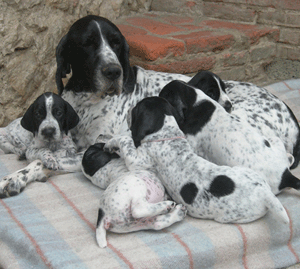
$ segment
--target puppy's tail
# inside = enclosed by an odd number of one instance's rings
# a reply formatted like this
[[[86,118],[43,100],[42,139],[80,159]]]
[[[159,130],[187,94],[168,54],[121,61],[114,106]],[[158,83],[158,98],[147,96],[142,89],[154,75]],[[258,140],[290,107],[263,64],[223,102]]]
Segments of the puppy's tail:
[[[104,215],[105,215],[104,211],[100,208],[98,212],[98,217],[96,231],[96,239],[99,246],[99,247],[104,248],[107,246],[106,234],[106,230],[104,226]]]
[[[265,202],[266,206],[271,212],[275,214],[287,224],[290,222],[288,215],[285,209],[279,200],[271,191],[272,190],[268,190],[266,194],[265,192]]]

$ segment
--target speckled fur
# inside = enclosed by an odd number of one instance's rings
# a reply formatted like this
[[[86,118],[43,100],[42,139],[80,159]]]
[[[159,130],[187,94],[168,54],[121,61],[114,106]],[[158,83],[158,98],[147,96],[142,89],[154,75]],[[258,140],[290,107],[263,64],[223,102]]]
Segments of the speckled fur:
[[[274,194],[280,193],[279,187],[282,181],[282,176],[284,172],[288,170],[293,160],[293,156],[287,153],[281,140],[273,134],[273,136],[267,139],[246,121],[233,113],[229,114],[216,102],[210,98],[201,91],[193,87],[197,97],[194,103],[190,105],[186,112],[187,118],[181,127],[187,138],[187,140],[196,153],[206,159],[218,165],[237,166],[241,166],[250,168],[264,175]],[[211,105],[213,112],[199,130],[191,132],[191,128],[187,127],[192,123],[195,128],[198,120],[199,122],[204,115],[197,115],[196,119],[193,118],[197,110],[205,103]],[[173,94],[171,90],[171,94],[174,98],[180,89],[173,88]],[[181,87],[179,82],[176,86]],[[165,93],[163,88],[161,94]]]
[[[4,144],[7,153],[12,152],[21,156],[25,155],[28,161],[32,163],[23,169],[5,177],[0,180],[0,196],[6,197],[20,193],[25,187],[29,183],[33,181],[38,181],[47,177],[49,173],[43,174],[43,167],[49,169],[52,170],[77,171],[81,171],[81,164],[82,154],[77,153],[77,148],[70,135],[69,129],[67,135],[63,129],[65,117],[72,117],[77,116],[74,110],[70,111],[65,108],[66,102],[59,96],[54,97],[53,93],[47,93],[40,96],[26,112],[23,118],[17,119],[5,128],[5,136],[0,136],[1,148]],[[52,111],[57,111],[62,108],[63,116],[59,119],[52,115]],[[45,135],[45,130],[52,129],[53,134],[47,137]],[[39,103],[38,112],[33,109],[35,102]],[[37,120],[38,113],[42,113],[44,118]],[[53,105],[60,99],[61,107]],[[25,178],[22,174],[26,170],[26,180],[20,178]],[[41,163],[44,166],[40,169],[38,167]],[[34,125],[39,121],[39,126]],[[36,175],[38,170],[38,176]],[[38,160],[38,162],[33,161]]]
[[[105,144],[108,149],[114,149],[119,148],[122,156],[125,160],[127,166],[130,170],[137,165],[142,166],[152,166],[157,172],[169,195],[178,203],[182,203],[187,207],[189,215],[198,218],[213,219],[219,222],[226,223],[230,222],[237,223],[244,223],[253,221],[265,215],[268,209],[274,212],[287,223],[288,217],[283,207],[277,198],[271,191],[269,186],[263,177],[250,169],[241,167],[237,167],[219,166],[203,159],[194,153],[191,147],[185,138],[183,132],[180,130],[174,117],[166,115],[161,115],[164,119],[164,123],[161,129],[154,133],[146,135],[141,142],[141,146],[135,148],[132,138],[128,136],[116,136]],[[227,177],[229,182],[233,183],[233,187],[228,194],[223,194],[218,197],[214,195],[211,189],[214,182],[218,176]],[[189,184],[195,185],[196,193],[188,195],[183,199],[182,190]],[[137,114],[136,118],[141,115]],[[157,106],[161,106],[160,102]],[[191,201],[185,202],[190,199]]]
[[[83,171],[86,176],[96,185],[107,190],[105,190],[100,199],[99,213],[96,234],[98,245],[102,248],[107,246],[106,231],[110,231],[118,233],[123,233],[141,230],[151,229],[158,230],[165,228],[183,219],[186,214],[186,208],[182,205],[177,205],[172,201],[167,201],[164,188],[160,181],[157,177],[155,173],[150,170],[142,170],[138,167],[129,171],[126,166],[123,159],[114,159],[101,168],[91,177]],[[155,197],[155,201],[151,201],[152,191],[159,194]],[[150,189],[145,180],[152,183]]]
[[[227,93],[233,103],[233,110],[231,113],[238,116],[242,121],[246,121],[253,127],[266,137],[279,137],[284,144],[287,152],[293,154],[295,161],[292,168],[295,168],[298,164],[300,156],[300,149],[299,140],[300,132],[299,125],[294,115],[287,105],[265,89],[250,83],[245,83],[233,81],[225,81]]]

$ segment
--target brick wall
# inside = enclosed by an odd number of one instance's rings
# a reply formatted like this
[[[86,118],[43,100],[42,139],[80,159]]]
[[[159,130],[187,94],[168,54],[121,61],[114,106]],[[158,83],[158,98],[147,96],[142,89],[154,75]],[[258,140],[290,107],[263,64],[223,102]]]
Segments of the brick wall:
[[[260,25],[276,27],[280,30],[280,35],[277,44],[276,56],[281,58],[293,60],[300,60],[300,0],[219,0],[215,1],[207,0],[202,1],[202,10],[204,15],[213,18]]]

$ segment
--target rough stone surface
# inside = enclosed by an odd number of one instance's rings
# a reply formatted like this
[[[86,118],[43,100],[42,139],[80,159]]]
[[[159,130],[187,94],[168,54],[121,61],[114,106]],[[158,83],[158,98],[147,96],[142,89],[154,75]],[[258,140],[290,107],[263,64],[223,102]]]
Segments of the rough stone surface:
[[[42,93],[48,91],[56,91],[56,87],[54,78],[56,69],[55,53],[55,49],[60,39],[67,31],[71,24],[81,17],[90,14],[103,16],[115,22],[117,18],[123,15],[127,15],[132,11],[142,13],[150,9],[151,0],[36,0],[2,0],[0,3],[0,108],[0,126],[5,126],[14,119],[22,115],[27,107],[31,104],[36,97]]]

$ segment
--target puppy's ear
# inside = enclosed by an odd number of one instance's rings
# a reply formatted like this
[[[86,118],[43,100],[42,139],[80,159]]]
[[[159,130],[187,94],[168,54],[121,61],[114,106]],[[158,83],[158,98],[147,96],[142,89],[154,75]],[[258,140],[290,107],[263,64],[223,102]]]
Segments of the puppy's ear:
[[[34,136],[36,131],[37,133],[37,130],[34,119],[34,106],[32,103],[25,113],[21,120],[21,126],[25,129],[33,133]]]
[[[65,118],[63,128],[64,132],[67,134],[69,130],[70,130],[75,127],[76,127],[79,122],[79,117],[78,115],[71,105],[66,101],[64,101],[65,103]]]
[[[175,109],[181,118],[184,120],[186,110],[195,103],[196,99],[196,95],[195,90],[185,83],[177,80],[174,80],[165,86],[160,93],[159,96],[167,100]]]
[[[124,37],[123,36],[124,40],[123,50],[121,50],[120,58],[120,62],[122,66],[123,72],[123,89],[125,93],[129,93],[133,92],[136,81],[136,77],[135,73],[133,69],[130,65],[129,60],[129,46]]]
[[[132,133],[132,137],[134,141],[135,146],[137,147],[141,145],[141,141],[148,135],[156,132],[163,127],[164,119],[164,114],[162,111],[161,107],[153,102],[154,97],[150,98],[147,98],[138,103],[131,111],[131,125],[130,129]]]
[[[56,79],[56,83],[59,95],[61,95],[63,91],[64,87],[62,80],[62,78],[66,78],[66,75],[70,73],[71,71],[71,67],[69,62],[68,64],[67,55],[68,48],[67,41],[67,35],[65,35],[60,41],[56,49],[56,60],[57,64]]]

